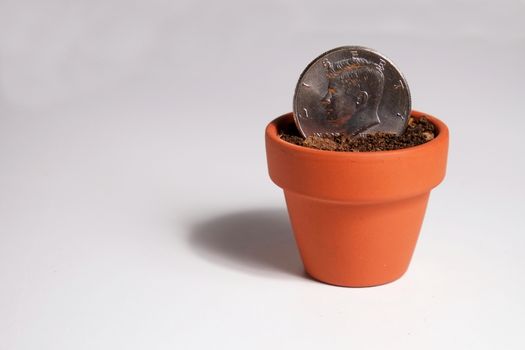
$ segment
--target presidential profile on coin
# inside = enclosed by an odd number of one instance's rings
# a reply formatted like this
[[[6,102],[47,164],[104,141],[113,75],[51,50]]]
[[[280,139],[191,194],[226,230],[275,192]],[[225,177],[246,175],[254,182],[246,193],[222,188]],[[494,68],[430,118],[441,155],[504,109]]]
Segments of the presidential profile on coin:
[[[358,46],[346,46],[331,50],[321,55],[308,65],[301,75],[296,87],[293,106],[295,123],[303,136],[344,136],[349,137],[380,132],[385,133],[402,134],[406,128],[411,108],[410,92],[405,78],[389,59],[374,50]]]

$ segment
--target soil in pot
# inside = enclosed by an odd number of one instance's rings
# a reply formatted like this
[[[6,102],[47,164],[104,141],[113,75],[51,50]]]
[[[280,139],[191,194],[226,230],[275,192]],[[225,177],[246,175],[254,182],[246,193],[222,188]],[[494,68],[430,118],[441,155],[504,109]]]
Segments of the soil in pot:
[[[325,135],[327,136],[310,136],[306,138],[302,137],[294,124],[279,135],[281,139],[294,144],[306,147],[322,150],[345,152],[368,152],[392,150],[401,149],[416,146],[427,142],[433,139],[436,135],[436,131],[434,125],[426,118],[423,116],[418,118],[410,117],[407,128],[403,134],[399,135],[385,133],[369,134],[352,138],[341,136]]]

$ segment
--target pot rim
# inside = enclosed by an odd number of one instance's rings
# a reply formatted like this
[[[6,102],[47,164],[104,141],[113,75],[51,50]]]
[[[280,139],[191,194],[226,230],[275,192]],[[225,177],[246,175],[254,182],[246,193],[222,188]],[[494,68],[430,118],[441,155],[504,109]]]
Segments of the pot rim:
[[[293,151],[308,155],[333,158],[337,159],[358,160],[363,160],[363,158],[369,158],[370,160],[383,159],[386,157],[393,157],[397,158],[401,156],[405,156],[409,153],[416,152],[424,152],[426,148],[433,147],[440,143],[447,141],[449,132],[446,124],[432,115],[415,110],[411,110],[410,116],[418,118],[425,116],[437,129],[437,135],[431,140],[420,145],[394,150],[367,152],[348,152],[338,151],[320,150],[294,144],[281,139],[278,133],[278,124],[287,118],[293,120],[293,112],[287,113],[278,117],[269,123],[266,128],[266,135],[274,142]]]

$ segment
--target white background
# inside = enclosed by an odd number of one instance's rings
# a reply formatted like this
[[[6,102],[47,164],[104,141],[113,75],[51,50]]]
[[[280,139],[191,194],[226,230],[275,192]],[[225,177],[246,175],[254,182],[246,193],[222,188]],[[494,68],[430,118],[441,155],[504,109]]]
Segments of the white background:
[[[38,1],[0,0],[0,349],[7,349],[369,349],[523,349],[525,316],[524,157],[525,1],[258,1]],[[341,45],[365,45],[386,54],[404,73],[411,87],[414,108],[437,116],[449,125],[451,136],[448,173],[445,182],[433,192],[411,267],[402,280],[376,288],[348,289],[318,283],[305,276],[291,234],[281,192],[267,176],[263,134],[265,125],[272,119],[291,110],[293,90],[303,68],[320,53]]]

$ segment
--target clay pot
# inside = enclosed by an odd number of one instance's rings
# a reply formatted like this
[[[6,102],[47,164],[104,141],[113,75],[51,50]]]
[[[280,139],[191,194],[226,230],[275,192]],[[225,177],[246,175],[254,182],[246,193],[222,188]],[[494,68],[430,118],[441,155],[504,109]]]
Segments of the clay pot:
[[[340,286],[359,287],[381,285],[395,280],[402,276],[408,268],[418,237],[431,189],[437,186],[444,179],[446,167],[449,133],[445,124],[436,118],[414,110],[411,115],[417,118],[424,115],[437,127],[437,137],[423,145],[392,151],[351,153],[315,150],[285,142],[278,137],[280,131],[291,127],[294,122],[292,114],[286,114],[272,121],[266,128],[266,148],[269,173],[273,182],[283,189],[293,230],[303,263],[308,274],[320,281]]]

